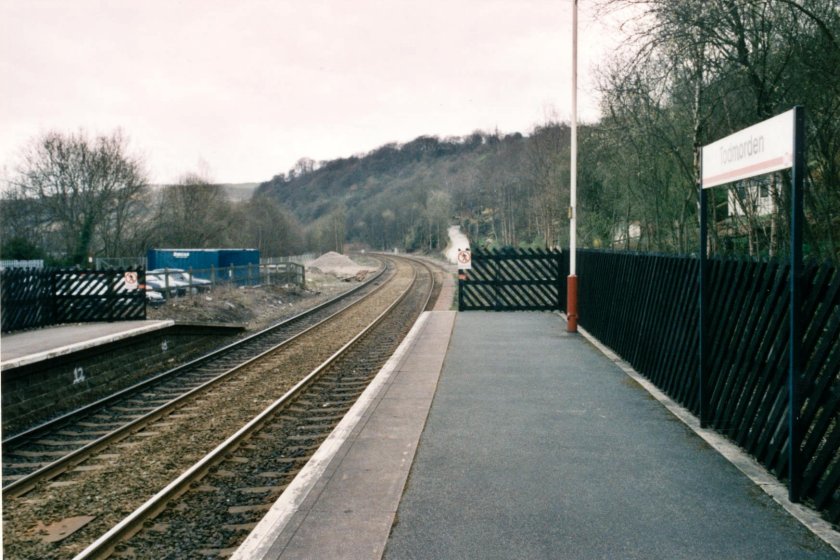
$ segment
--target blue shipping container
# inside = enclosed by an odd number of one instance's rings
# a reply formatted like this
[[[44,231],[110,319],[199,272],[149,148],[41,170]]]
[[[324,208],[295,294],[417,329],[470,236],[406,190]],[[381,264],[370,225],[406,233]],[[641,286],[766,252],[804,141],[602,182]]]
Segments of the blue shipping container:
[[[258,249],[220,249],[219,262],[220,266],[245,266],[249,264],[258,265],[260,261],[260,254]]]
[[[150,249],[147,253],[147,266],[149,270],[168,268],[174,268],[186,270],[208,270],[212,267],[217,270],[232,267],[246,267],[250,264],[254,266],[253,274],[258,277],[258,267],[260,260],[259,250],[238,248],[234,249],[202,249],[180,248],[178,249]],[[235,279],[240,280],[248,278],[248,268],[237,268],[234,273]]]

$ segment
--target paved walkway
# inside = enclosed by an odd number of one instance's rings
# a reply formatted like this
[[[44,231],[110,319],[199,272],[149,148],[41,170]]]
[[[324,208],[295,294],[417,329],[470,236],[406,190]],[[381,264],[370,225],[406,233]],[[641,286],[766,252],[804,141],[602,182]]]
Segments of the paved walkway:
[[[289,559],[556,559],[837,559],[840,554],[813,534],[582,336],[566,334],[564,322],[554,313],[460,313],[435,311],[425,314],[364,394],[233,556],[232,560]]]
[[[839,558],[835,551],[813,535],[580,335],[568,335],[556,314],[517,313],[459,313],[444,367],[385,554],[386,559],[747,559]]]
[[[360,560],[382,556],[436,388],[456,314],[451,311],[424,312],[395,353],[318,450],[236,552],[230,560],[285,559],[336,559]]]
[[[3,335],[0,339],[0,366],[4,369],[22,366],[78,351],[171,326],[175,323],[170,320],[137,320],[133,321],[124,321],[62,325]]]

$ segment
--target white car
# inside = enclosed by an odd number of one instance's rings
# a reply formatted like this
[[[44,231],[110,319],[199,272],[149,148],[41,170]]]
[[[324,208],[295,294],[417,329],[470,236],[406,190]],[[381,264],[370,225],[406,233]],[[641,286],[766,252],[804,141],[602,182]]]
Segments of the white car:
[[[162,282],[166,282],[167,277],[170,288],[174,286],[178,289],[183,289],[185,293],[191,287],[194,293],[206,291],[209,291],[212,285],[211,281],[201,278],[193,276],[181,269],[155,269],[147,272],[147,284],[148,282],[148,276],[152,275],[157,278]]]
[[[148,305],[156,306],[161,305],[165,303],[165,299],[163,295],[158,291],[151,289],[147,287],[145,291],[146,299]]]
[[[160,292],[166,296],[170,296],[185,295],[189,286],[171,276],[166,280],[163,274],[157,274],[147,273],[145,276],[146,289],[151,288],[156,291]]]

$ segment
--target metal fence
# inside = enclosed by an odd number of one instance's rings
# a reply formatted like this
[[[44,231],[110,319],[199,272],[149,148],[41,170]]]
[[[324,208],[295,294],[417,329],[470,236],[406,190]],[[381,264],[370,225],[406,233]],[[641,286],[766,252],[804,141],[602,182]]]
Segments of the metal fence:
[[[316,259],[318,255],[311,253],[305,253],[305,254],[289,256],[275,257],[262,257],[260,260],[260,264],[265,265],[281,264],[291,262],[303,265],[306,263]]]
[[[787,393],[789,320],[789,268],[787,264],[741,260],[712,259],[709,273],[709,316],[713,317],[709,353],[712,361],[707,387],[710,397],[710,426],[730,438],[782,480],[788,477]],[[678,402],[698,415],[698,258],[589,251],[578,251],[580,324]],[[803,398],[798,423],[804,438],[797,452],[804,469],[801,494],[832,523],[840,523],[840,271],[830,265],[810,264],[804,274],[803,374],[798,381]]]
[[[0,272],[0,317],[2,321],[2,332],[7,332],[66,323],[131,320],[146,319],[146,294],[140,287],[143,282],[143,269],[98,271],[47,268],[43,269],[10,269]]]
[[[96,270],[136,267],[148,268],[146,257],[142,256],[136,257],[127,257],[111,258],[97,257],[95,260],[95,266]],[[260,265],[272,265],[283,264],[291,262],[303,265],[318,257],[313,252],[299,255],[276,257],[264,257],[260,258]],[[6,262],[37,262],[35,261],[0,261],[0,266]],[[35,266],[33,265],[18,265],[21,266]],[[36,261],[43,263],[44,261]]]
[[[147,268],[147,262],[146,257],[141,256],[137,257],[123,257],[111,258],[97,257],[94,261],[96,270],[122,269],[133,268]]]
[[[3,270],[13,268],[44,268],[44,262],[41,258],[36,260],[0,260],[0,270]]]
[[[221,286],[293,285],[305,288],[305,267],[293,262],[282,262],[275,264],[269,264],[221,267],[211,267],[207,269],[158,269],[146,274],[146,287],[161,292],[165,297],[191,295],[212,290]]]

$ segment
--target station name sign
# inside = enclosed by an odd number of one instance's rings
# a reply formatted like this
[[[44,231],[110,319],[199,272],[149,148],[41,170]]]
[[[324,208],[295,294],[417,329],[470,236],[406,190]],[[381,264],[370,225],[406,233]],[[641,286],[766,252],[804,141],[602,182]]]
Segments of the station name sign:
[[[702,188],[708,188],[735,181],[792,167],[794,148],[794,110],[790,110],[726,137],[702,148]]]

